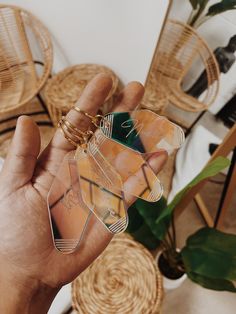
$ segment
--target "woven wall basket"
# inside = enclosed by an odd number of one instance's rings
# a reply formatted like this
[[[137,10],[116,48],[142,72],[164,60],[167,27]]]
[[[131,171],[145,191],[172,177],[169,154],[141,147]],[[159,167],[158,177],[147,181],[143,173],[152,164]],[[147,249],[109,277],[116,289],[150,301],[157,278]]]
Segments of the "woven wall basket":
[[[96,74],[101,73],[108,73],[112,77],[113,81],[113,86],[106,100],[105,106],[108,111],[113,104],[113,101],[119,86],[119,80],[117,76],[107,67],[94,64],[83,64],[70,67],[60,72],[48,81],[44,92],[45,98],[50,115],[54,125],[56,126],[62,115],[66,114],[75,104],[79,98],[83,90],[87,84]]]
[[[72,304],[75,311],[81,314],[159,314],[163,294],[162,285],[162,277],[151,254],[140,244],[136,242],[128,235],[124,234],[115,236],[111,243],[100,257],[72,283]]]

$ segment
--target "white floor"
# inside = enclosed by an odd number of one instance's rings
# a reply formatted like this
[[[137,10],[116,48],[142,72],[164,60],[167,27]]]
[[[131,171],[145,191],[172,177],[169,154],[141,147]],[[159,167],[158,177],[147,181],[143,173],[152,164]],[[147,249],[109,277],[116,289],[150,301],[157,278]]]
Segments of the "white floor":
[[[65,286],[64,286],[57,295],[52,304],[48,313],[49,314],[62,314],[62,313],[67,311],[71,306],[71,285],[69,284]]]
[[[187,279],[178,289],[170,291],[165,294],[164,302],[163,303],[162,314],[236,314],[236,295],[232,293],[224,292],[218,292],[205,289],[193,283]]]
[[[166,292],[165,295],[161,313],[164,314],[236,314],[236,295],[232,293],[224,292],[218,292],[205,289],[193,283],[187,279],[180,288],[170,291]],[[53,303],[50,310],[49,309],[49,314],[61,314],[69,308],[71,303],[71,290],[69,284],[62,289]],[[103,314],[109,314],[108,312]],[[71,313],[74,314],[75,312]]]

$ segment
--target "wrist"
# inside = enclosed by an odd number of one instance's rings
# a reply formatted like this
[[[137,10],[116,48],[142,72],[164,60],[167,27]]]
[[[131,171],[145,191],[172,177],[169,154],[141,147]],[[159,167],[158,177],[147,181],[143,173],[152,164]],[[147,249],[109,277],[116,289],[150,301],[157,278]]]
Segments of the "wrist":
[[[53,288],[41,283],[36,290],[35,289],[32,294],[31,290],[31,295],[29,299],[28,298],[29,301],[27,305],[28,307],[27,311],[24,313],[31,314],[42,314],[47,313],[50,307],[52,302],[57,294],[59,292],[60,288]]]
[[[47,313],[53,300],[60,289],[61,288],[53,288],[36,280],[32,279],[25,278],[17,274],[13,276],[9,276],[9,273],[1,271],[0,278],[1,278],[0,283],[0,313],[16,314],[20,313],[25,314],[42,314]]]

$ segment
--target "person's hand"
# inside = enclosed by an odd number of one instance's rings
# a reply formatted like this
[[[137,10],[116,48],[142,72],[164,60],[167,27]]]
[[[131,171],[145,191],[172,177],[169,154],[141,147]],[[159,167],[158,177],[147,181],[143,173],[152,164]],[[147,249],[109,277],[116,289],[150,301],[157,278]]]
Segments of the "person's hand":
[[[22,116],[18,120],[16,129],[9,152],[0,175],[0,305],[0,313],[46,313],[54,297],[62,285],[71,281],[91,263],[107,246],[112,236],[94,216],[89,222],[88,231],[83,240],[84,244],[73,254],[63,255],[54,248],[50,228],[46,198],[55,175],[65,155],[75,148],[63,137],[61,131],[57,130],[53,138],[45,150],[38,157],[40,150],[40,136],[38,127],[30,117]],[[104,74],[100,74],[93,79],[85,89],[77,104],[82,109],[94,116],[110,91],[112,84],[110,77]],[[123,91],[118,98],[114,111],[129,111],[135,108],[141,100],[144,90],[141,84],[132,81]],[[68,120],[82,130],[88,130],[88,121],[83,114],[71,110],[67,116]],[[166,153],[151,159],[151,165],[156,173],[160,170],[166,159]]]

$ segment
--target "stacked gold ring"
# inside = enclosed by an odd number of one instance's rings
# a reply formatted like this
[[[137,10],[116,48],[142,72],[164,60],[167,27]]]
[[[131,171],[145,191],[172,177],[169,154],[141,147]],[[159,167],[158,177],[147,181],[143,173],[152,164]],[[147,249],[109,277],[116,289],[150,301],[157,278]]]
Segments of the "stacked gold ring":
[[[89,114],[83,110],[75,106],[76,107],[71,108],[74,110],[78,112],[78,113],[82,113],[83,114],[91,120],[92,124],[93,124],[97,127],[99,127],[99,123],[100,121],[103,117],[103,116],[98,114],[95,116],[93,116]]]
[[[82,131],[75,126],[70,122],[67,120],[65,116],[62,116],[61,120],[59,121],[58,126],[61,130],[64,136],[70,144],[71,144],[76,147],[80,145],[86,144],[91,136],[92,136],[94,132],[90,130],[84,131]],[[99,126],[99,122],[102,117],[103,119],[103,116],[99,115],[93,116],[84,111],[77,107],[75,107],[71,108],[78,112],[83,114],[91,120],[92,124],[93,124],[97,127]]]

